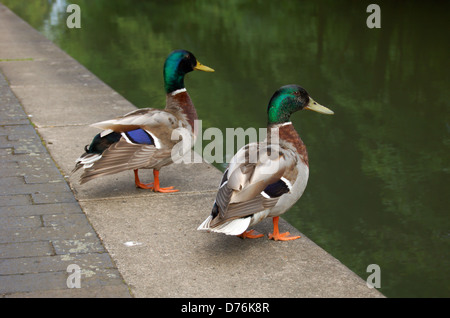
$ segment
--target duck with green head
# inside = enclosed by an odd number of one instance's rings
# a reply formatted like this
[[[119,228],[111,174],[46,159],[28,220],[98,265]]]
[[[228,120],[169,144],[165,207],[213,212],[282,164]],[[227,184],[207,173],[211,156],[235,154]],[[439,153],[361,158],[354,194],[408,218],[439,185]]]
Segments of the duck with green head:
[[[165,62],[163,72],[166,95],[166,104],[165,109],[144,108],[133,111],[121,117],[97,123],[90,125],[104,130],[95,136],[90,145],[85,147],[85,153],[78,158],[73,172],[84,167],[84,171],[80,178],[81,184],[101,176],[113,174],[127,170],[134,170],[135,184],[138,188],[150,189],[156,192],[174,192],[178,191],[172,187],[160,188],[159,171],[162,167],[172,163],[172,149],[180,141],[171,139],[174,129],[186,128],[193,140],[198,132],[194,132],[194,122],[198,117],[192,101],[184,85],[185,74],[195,70],[210,72],[214,70],[200,63],[191,52],[184,50],[176,50],[169,54]],[[146,184],[139,181],[138,169],[153,169],[154,183]]]
[[[286,85],[277,90],[270,100],[267,111],[268,117],[267,138],[264,142],[248,144],[240,149],[231,160],[223,175],[210,216],[197,229],[232,235],[236,235],[242,238],[258,238],[264,235],[247,229],[266,218],[272,217],[274,229],[268,238],[276,240],[294,240],[300,236],[291,236],[289,232],[280,233],[278,226],[279,216],[286,212],[302,195],[306,187],[309,175],[309,165],[306,147],[293,126],[290,117],[294,112],[304,109],[312,110],[325,114],[334,114],[330,109],[320,105],[311,98],[304,88],[297,85]]]

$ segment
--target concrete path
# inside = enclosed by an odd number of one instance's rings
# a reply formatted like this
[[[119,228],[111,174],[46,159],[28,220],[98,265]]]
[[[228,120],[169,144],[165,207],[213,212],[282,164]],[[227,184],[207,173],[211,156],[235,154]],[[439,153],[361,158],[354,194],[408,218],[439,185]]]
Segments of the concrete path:
[[[5,7],[0,4],[0,89],[0,152],[2,159],[0,178],[0,296],[37,296],[128,297],[146,297],[384,297],[379,292],[366,286],[366,282],[286,222],[280,221],[280,228],[303,236],[293,242],[275,242],[264,238],[256,240],[242,240],[236,237],[199,232],[195,229],[210,213],[221,172],[206,163],[172,165],[161,170],[162,186],[173,185],[181,191],[173,194],[161,194],[135,188],[132,171],[102,178],[80,186],[77,181],[79,174],[68,177],[76,159],[98,130],[87,125],[123,114],[136,108],[94,75]],[[82,271],[80,289],[67,289],[67,264],[78,264]],[[272,230],[271,220],[256,226],[257,231],[267,233]],[[151,171],[142,171],[143,182],[152,182]]]

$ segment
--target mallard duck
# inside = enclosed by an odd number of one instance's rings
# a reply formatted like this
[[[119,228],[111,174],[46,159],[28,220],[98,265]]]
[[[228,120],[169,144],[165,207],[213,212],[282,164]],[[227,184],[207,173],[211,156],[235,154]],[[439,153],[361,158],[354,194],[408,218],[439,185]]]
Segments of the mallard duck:
[[[267,112],[268,116],[267,137],[264,142],[248,144],[240,149],[231,160],[223,175],[210,216],[197,229],[239,236],[243,238],[256,238],[264,236],[248,228],[268,217],[273,217],[273,233],[269,233],[269,239],[285,241],[299,238],[299,236],[291,236],[289,232],[280,233],[278,228],[279,216],[286,212],[302,195],[306,187],[309,174],[308,154],[305,145],[299,136],[290,120],[291,114],[302,109],[312,110],[325,114],[334,114],[331,110],[315,102],[303,88],[297,85],[288,85],[282,87],[275,92],[269,102]]]
[[[80,183],[82,184],[100,176],[114,174],[126,170],[134,170],[136,188],[150,189],[156,192],[174,192],[178,191],[172,187],[160,188],[159,171],[162,167],[172,163],[171,153],[173,148],[179,141],[170,139],[175,129],[185,128],[194,140],[197,133],[194,129],[194,121],[198,119],[196,110],[184,84],[184,78],[186,74],[194,70],[213,72],[213,69],[201,64],[192,53],[184,50],[176,50],[169,54],[165,62],[163,71],[164,79],[164,86],[166,93],[166,104],[165,109],[144,108],[133,111],[121,117],[96,123],[91,125],[104,130],[95,136],[90,145],[85,147],[85,153],[78,158],[72,173],[83,167],[84,171],[80,178]],[[139,180],[138,169],[153,169],[154,182],[146,185]]]

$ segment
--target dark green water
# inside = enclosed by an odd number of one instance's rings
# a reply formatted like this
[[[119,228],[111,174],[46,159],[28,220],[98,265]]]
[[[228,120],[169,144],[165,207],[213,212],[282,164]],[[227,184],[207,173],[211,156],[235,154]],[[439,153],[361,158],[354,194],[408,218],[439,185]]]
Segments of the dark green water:
[[[311,112],[295,113],[292,119],[308,148],[310,159],[310,180],[303,197],[284,217],[314,241],[366,280],[368,264],[378,264],[381,269],[381,292],[390,297],[450,297],[450,291],[449,163],[450,130],[449,103],[450,2],[414,1],[127,1],[101,0],[70,1],[81,6],[81,29],[67,29],[66,1],[39,0],[27,1],[0,0],[138,107],[162,107],[165,102],[161,69],[167,54],[174,49],[183,48],[192,51],[201,62],[216,69],[215,73],[194,72],[188,75],[185,82],[205,128],[266,127],[266,104],[273,92],[282,85],[294,83],[303,85],[315,100],[335,111],[335,116],[326,116]],[[381,29],[368,29],[366,7],[373,2],[381,7]]]

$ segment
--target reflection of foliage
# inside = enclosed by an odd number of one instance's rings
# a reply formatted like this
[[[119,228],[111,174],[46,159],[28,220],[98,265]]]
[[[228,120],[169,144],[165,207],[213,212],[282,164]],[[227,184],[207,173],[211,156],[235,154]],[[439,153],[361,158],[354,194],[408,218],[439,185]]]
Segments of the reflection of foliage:
[[[8,7],[31,25],[36,28],[42,26],[42,22],[48,17],[51,5],[51,2],[46,0],[26,1],[6,0],[2,0],[1,3]]]
[[[168,1],[164,2],[144,1],[74,0],[82,9],[82,30],[70,30],[58,24],[48,31],[59,35],[54,40],[65,50],[139,107],[163,107],[162,64],[169,51],[180,48],[191,50],[203,63],[217,69],[215,74],[189,74],[186,84],[206,127],[264,127],[266,120],[265,110],[269,97],[279,86],[292,83],[303,85],[317,101],[333,109],[337,113],[333,118],[307,112],[295,114],[292,119],[309,150],[311,175],[308,187],[302,198],[285,217],[312,239],[364,278],[367,264],[378,263],[382,271],[382,292],[389,296],[449,296],[449,232],[447,187],[448,183],[449,121],[448,114],[448,51],[442,34],[448,28],[447,15],[449,5],[417,2],[378,1],[382,11],[382,29],[368,29],[365,25],[367,1],[349,2],[345,5],[340,1],[261,1]],[[2,1],[39,29],[49,10],[49,1],[35,1],[22,5],[16,1]]]

